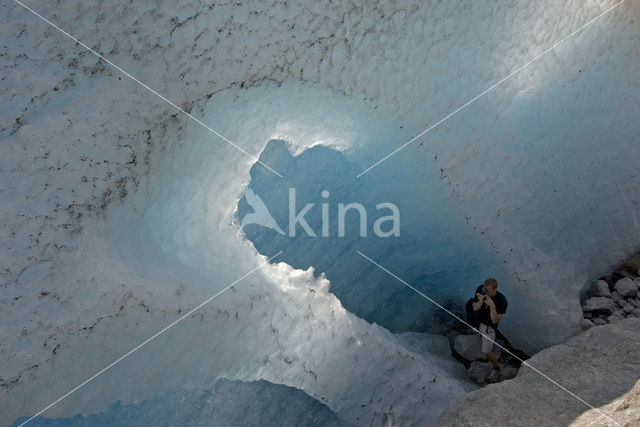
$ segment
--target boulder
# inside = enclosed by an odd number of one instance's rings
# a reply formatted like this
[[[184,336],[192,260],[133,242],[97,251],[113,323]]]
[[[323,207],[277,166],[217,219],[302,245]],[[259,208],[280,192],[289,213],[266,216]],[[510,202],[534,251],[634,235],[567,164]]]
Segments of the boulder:
[[[607,282],[603,280],[596,280],[592,285],[589,292],[590,296],[595,297],[610,297],[611,293]]]
[[[595,326],[595,324],[591,321],[588,319],[582,319],[581,322],[581,327],[583,331]]]
[[[635,298],[637,295],[637,291],[638,289],[636,284],[633,279],[628,278],[624,278],[617,281],[614,286],[617,293],[623,298]]]
[[[598,318],[594,318],[593,321],[594,325],[598,326],[605,325],[608,323],[607,320],[604,319],[600,317],[596,317]]]
[[[469,393],[449,405],[448,409],[435,421],[434,426],[474,426],[478,425],[509,426],[553,426],[568,425],[590,409],[587,405],[560,388],[559,384],[595,407],[606,405],[628,392],[640,377],[640,360],[637,356],[640,345],[640,319],[630,318],[617,323],[589,329],[572,338],[565,343],[542,350],[526,362],[548,377],[546,378],[539,373],[523,365],[514,379],[497,383]]]
[[[583,306],[583,310],[587,312],[597,312],[606,314],[610,314],[616,310],[616,305],[611,299],[604,297],[592,297],[585,301]]]
[[[482,360],[486,360],[482,352],[481,345],[482,338],[480,334],[476,333],[475,334],[465,335],[459,335],[455,338],[454,349],[460,356],[469,361]],[[501,356],[502,352],[500,348],[494,345],[493,353],[498,358]]]
[[[479,384],[486,384],[486,378],[492,370],[493,366],[488,362],[473,361],[467,371],[470,378]]]

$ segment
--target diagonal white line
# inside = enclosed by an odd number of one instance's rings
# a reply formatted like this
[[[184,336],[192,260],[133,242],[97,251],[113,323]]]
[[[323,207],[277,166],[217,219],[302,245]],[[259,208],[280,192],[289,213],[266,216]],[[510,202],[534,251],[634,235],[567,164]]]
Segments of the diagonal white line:
[[[530,368],[558,387],[572,396],[585,405],[599,413],[602,416],[617,425],[621,427],[623,426],[605,414],[602,410],[593,406],[551,378],[530,364],[499,344],[488,336],[482,333],[464,320],[441,305],[399,277],[358,250],[356,250],[357,253],[370,262],[426,299],[444,311],[476,332],[489,340],[522,363],[524,365]]]
[[[559,45],[567,40],[624,2],[626,0],[621,0],[567,36],[563,38],[541,53],[496,83],[456,109],[432,125],[416,136],[364,170],[364,171],[357,175],[357,178],[365,174],[378,165],[394,155],[419,138],[474,102],[478,99],[518,73],[543,56],[550,52]]]
[[[136,78],[132,75],[81,41],[54,24],[50,21],[20,1],[13,0],[18,4],[42,20],[55,29],[83,47],[105,62],[155,95],[182,113],[241,152],[266,168],[270,171],[282,178],[282,175],[261,161],[258,157],[250,154],[236,144],[219,133],[183,109],[167,98]]]
[[[184,315],[173,322],[123,355],[107,366],[77,386],[44,408],[21,424],[18,426],[21,427],[28,423],[38,416],[64,399],[94,379],[99,376],[136,351],[181,321],[190,316],[204,306],[243,279],[270,262],[271,260],[280,255],[283,251],[280,251],[239,278],[232,283],[191,310]]]

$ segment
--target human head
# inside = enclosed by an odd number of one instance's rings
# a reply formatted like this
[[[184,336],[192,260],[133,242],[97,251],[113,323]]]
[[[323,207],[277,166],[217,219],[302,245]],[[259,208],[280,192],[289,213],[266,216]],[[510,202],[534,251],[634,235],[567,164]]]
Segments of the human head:
[[[486,292],[488,296],[493,297],[495,296],[497,292],[498,284],[497,280],[494,278],[489,278],[485,280],[484,285],[485,288],[487,292]]]

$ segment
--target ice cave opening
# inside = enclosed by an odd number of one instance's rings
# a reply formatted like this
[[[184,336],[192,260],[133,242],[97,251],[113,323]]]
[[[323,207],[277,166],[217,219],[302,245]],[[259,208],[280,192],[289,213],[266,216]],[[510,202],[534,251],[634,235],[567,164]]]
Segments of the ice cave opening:
[[[376,174],[357,176],[363,169],[345,153],[321,144],[312,146],[295,157],[289,150],[285,140],[270,140],[260,156],[261,161],[278,171],[282,177],[276,175],[257,162],[251,169],[251,180],[238,204],[237,219],[247,237],[261,254],[271,256],[282,250],[279,260],[299,269],[314,267],[316,274],[323,273],[330,282],[330,291],[338,297],[346,309],[367,320],[381,325],[393,332],[415,331],[441,333],[454,318],[361,256],[357,251],[379,260],[391,271],[450,310],[463,317],[461,309],[479,278],[499,273],[504,268],[480,241],[464,235],[462,221],[439,193],[440,178],[433,174],[430,181],[412,182],[414,177],[394,170],[392,175]],[[271,217],[272,221],[260,221],[256,215]]]

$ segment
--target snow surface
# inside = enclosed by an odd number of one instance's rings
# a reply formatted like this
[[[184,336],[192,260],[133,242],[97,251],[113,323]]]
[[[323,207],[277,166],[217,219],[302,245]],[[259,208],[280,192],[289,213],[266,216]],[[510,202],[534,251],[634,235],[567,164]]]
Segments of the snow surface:
[[[256,182],[251,175],[252,161],[15,4],[7,2],[0,13],[3,106],[0,112],[1,293],[0,400],[3,424],[33,414],[202,301],[264,261],[239,227],[236,212],[245,187]],[[395,243],[355,241],[354,245],[407,280],[459,298],[488,274],[496,276],[511,303],[502,327],[513,342],[532,350],[561,341],[577,331],[581,314],[578,295],[583,285],[636,248],[640,240],[638,172],[640,164],[639,3],[630,0],[366,175],[360,184],[345,183],[345,198],[371,184],[366,201],[396,196],[402,209],[402,237]],[[110,2],[32,2],[31,6],[253,154],[260,155],[270,139],[282,139],[299,159],[312,145],[325,145],[343,153],[349,172],[360,171],[609,7],[614,1],[506,1],[488,2],[463,1],[360,4],[356,2],[244,2],[240,3]],[[125,406],[146,398],[150,403],[162,393],[202,393],[222,378],[247,382],[263,380],[304,390],[347,422],[359,424],[427,424],[469,387],[440,353],[443,345],[419,345],[354,315],[375,318],[394,331],[416,329],[416,319],[402,312],[405,298],[390,299],[384,292],[364,295],[360,307],[347,282],[363,276],[375,291],[398,285],[352,253],[344,255],[346,272],[335,281],[344,291],[346,310],[320,271],[296,270],[281,262],[285,253],[206,307],[45,413],[49,418],[104,412],[119,400]],[[330,252],[324,266],[339,260]],[[377,301],[386,304],[372,317]],[[275,397],[272,405],[289,404]]]

